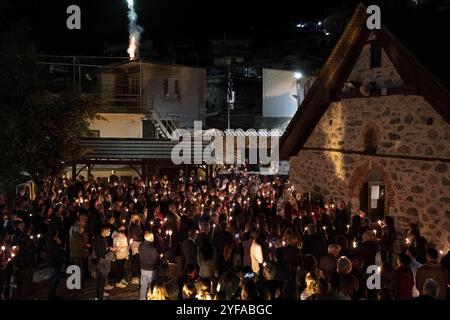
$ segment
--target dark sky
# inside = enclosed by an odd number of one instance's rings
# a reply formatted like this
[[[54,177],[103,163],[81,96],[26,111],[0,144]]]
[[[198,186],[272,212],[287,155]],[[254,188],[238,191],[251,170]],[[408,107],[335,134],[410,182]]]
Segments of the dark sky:
[[[135,0],[139,18],[139,22],[144,28],[143,39],[147,39],[171,37],[186,37],[202,39],[222,37],[225,31],[230,37],[248,34],[250,27],[254,27],[258,30],[282,30],[296,21],[308,19],[318,19],[324,16],[324,7],[337,6],[340,2],[354,4],[358,1],[346,0],[315,0],[311,1],[299,0],[278,0],[274,1],[238,0],[219,1],[209,0]],[[126,0],[17,0],[8,2],[9,6],[4,1],[0,10],[0,17],[7,17],[3,22],[11,25],[20,17],[24,22],[20,21],[20,26],[28,26],[31,39],[41,50],[50,53],[97,53],[102,50],[104,43],[126,43],[128,35],[127,26],[127,7]],[[66,27],[66,7],[71,4],[76,4],[80,6],[82,11],[82,31],[69,31]]]

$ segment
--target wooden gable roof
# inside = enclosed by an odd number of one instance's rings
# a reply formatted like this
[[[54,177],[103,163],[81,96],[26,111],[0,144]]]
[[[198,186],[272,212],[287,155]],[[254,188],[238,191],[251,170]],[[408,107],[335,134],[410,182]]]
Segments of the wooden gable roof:
[[[332,102],[340,93],[345,82],[349,77],[360,55],[363,48],[372,32],[380,39],[382,47],[396,68],[404,83],[404,90],[411,94],[422,95],[430,104],[446,121],[450,123],[450,94],[415,58],[394,36],[383,24],[381,30],[370,30],[365,26],[368,16],[364,5],[360,4],[357,8],[340,38],[321,70],[321,72],[295,115],[280,140],[280,158],[286,160],[290,157],[297,155]]]

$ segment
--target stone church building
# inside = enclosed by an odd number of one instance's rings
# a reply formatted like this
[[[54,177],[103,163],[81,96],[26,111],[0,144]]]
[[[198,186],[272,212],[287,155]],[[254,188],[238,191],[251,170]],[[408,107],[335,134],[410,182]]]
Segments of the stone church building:
[[[447,251],[450,247],[450,95],[445,86],[431,74],[403,44],[384,26],[379,30],[369,30],[366,26],[367,15],[365,6],[360,5],[357,9],[304,101],[289,125],[280,142],[280,157],[290,162],[290,181],[299,192],[310,192],[325,199],[345,200],[353,213],[360,209],[366,212],[373,222],[388,215],[394,217],[398,231],[403,231],[409,223],[418,223],[423,235],[435,244],[438,250]]]

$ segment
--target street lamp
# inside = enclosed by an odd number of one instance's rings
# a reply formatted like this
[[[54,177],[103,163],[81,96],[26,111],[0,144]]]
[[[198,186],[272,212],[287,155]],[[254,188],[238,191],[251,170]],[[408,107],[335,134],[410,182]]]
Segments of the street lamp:
[[[297,106],[299,108],[301,103],[301,99],[300,95],[301,89],[301,85],[300,81],[303,77],[303,74],[300,72],[295,72],[294,75],[294,79],[296,80],[296,84]]]

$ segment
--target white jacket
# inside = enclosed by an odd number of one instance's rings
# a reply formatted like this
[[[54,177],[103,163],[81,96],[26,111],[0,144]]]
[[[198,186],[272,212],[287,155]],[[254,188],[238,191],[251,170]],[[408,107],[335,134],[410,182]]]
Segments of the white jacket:
[[[114,236],[113,234],[113,248],[116,248],[116,259],[119,260],[127,259],[129,254],[129,250],[128,241],[127,237],[124,234],[118,233]]]

